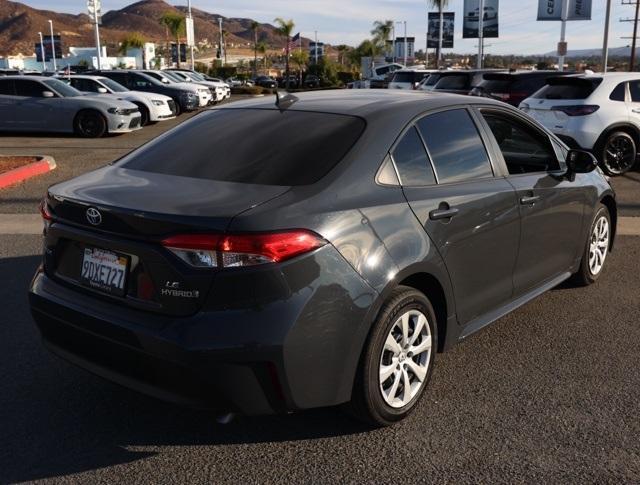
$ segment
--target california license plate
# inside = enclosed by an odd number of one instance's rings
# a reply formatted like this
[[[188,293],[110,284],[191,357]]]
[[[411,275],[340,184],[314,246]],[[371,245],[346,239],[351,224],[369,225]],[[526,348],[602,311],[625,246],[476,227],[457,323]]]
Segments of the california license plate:
[[[129,257],[110,251],[96,248],[86,247],[84,251],[80,277],[83,284],[107,293],[118,295],[124,295],[126,279],[129,263]]]

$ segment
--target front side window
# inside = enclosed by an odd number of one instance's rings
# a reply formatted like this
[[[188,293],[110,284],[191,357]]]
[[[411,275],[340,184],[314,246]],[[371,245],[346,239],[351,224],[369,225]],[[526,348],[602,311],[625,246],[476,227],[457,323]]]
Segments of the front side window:
[[[401,184],[405,186],[421,186],[432,185],[436,183],[435,177],[431,166],[428,159],[424,145],[415,127],[411,127],[398,143],[393,151],[392,156],[401,179]]]
[[[43,97],[43,91],[47,91],[47,88],[40,83],[35,81],[27,80],[16,80],[15,83],[16,96],[33,97]]]
[[[61,81],[57,79],[48,78],[42,82],[49,88],[58,94],[64,97],[71,97],[82,96],[82,93],[73,87],[68,85]]]
[[[489,126],[498,144],[508,169],[509,174],[513,175],[529,173],[534,173],[555,171],[560,169],[559,162],[548,137],[529,125],[508,115],[492,113],[483,113],[483,117]]]
[[[418,121],[417,126],[425,142],[438,179],[439,183],[457,182],[486,177],[491,177],[493,173],[485,147],[475,125],[466,109],[456,109],[433,114],[425,117]]]

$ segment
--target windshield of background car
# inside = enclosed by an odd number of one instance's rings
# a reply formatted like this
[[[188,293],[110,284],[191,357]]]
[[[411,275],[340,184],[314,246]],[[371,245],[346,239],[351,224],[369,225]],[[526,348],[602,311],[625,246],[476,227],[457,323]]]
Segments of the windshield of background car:
[[[436,83],[435,89],[447,89],[451,90],[464,89],[468,89],[468,76],[465,74],[461,74],[459,75],[452,75],[444,76]]]
[[[439,74],[431,74],[428,78],[426,82],[425,81],[425,86],[435,86],[442,76]]]
[[[171,80],[175,81],[176,82],[189,82],[189,80],[188,76],[183,76],[179,73],[168,71],[163,71],[162,74],[163,75]]]
[[[49,78],[49,79],[41,80],[44,84],[59,94],[64,97],[69,97],[82,96],[83,94],[79,91],[71,86],[57,79]]]
[[[549,80],[547,85],[535,93],[532,97],[536,99],[563,100],[585,99],[589,97],[602,82],[602,78],[573,78],[568,77],[564,78]]]
[[[287,110],[283,112],[273,109],[220,109],[207,112],[195,117],[123,158],[117,165],[123,168],[170,175],[230,182],[268,185],[291,186],[312,184],[327,174],[347,153],[360,137],[367,125],[361,118],[344,115]]]
[[[112,80],[108,78],[100,78],[99,82],[103,84],[113,91],[116,92],[125,92],[129,91],[128,89],[117,82]]]
[[[392,82],[397,83],[412,83],[419,82],[425,75],[424,73],[416,72],[396,72],[393,77]]]

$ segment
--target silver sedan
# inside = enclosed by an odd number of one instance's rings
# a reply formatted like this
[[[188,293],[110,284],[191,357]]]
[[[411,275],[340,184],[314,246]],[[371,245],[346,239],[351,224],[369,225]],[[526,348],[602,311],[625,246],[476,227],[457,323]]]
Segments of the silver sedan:
[[[141,115],[137,106],[127,101],[96,96],[87,96],[57,79],[38,76],[7,76],[0,78],[0,131],[66,132],[89,138],[100,137],[107,134],[124,133],[140,129]]]

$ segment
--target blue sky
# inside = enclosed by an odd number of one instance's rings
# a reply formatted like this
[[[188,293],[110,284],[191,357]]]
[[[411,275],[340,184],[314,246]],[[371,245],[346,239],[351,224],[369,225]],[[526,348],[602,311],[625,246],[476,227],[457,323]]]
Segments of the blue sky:
[[[427,0],[196,0],[192,0],[194,7],[231,17],[251,17],[263,22],[272,22],[275,17],[292,18],[303,35],[312,38],[314,30],[319,30],[319,40],[335,44],[342,43],[355,45],[368,36],[373,21],[379,19],[408,20],[408,35],[416,37],[416,49],[420,49],[425,39]],[[536,22],[538,0],[500,0],[500,37],[486,42],[491,44],[486,53],[507,54],[537,54],[555,50],[559,38],[560,22]],[[601,47],[604,24],[605,0],[593,0],[593,13],[591,21],[577,21],[568,23],[567,34],[569,49],[592,48]],[[629,45],[630,41],[621,39],[622,36],[631,36],[633,23],[623,23],[618,20],[634,15],[633,7],[621,5],[620,0],[613,0],[611,23],[610,47]],[[475,52],[475,41],[461,39],[463,0],[450,0],[448,10],[456,12],[456,27],[455,52]],[[84,11],[86,0],[55,0],[55,10],[76,13]],[[120,8],[134,1],[125,0],[102,0],[103,11]],[[52,9],[52,0],[22,0],[32,7]],[[173,5],[186,5],[188,0],[170,1]]]

